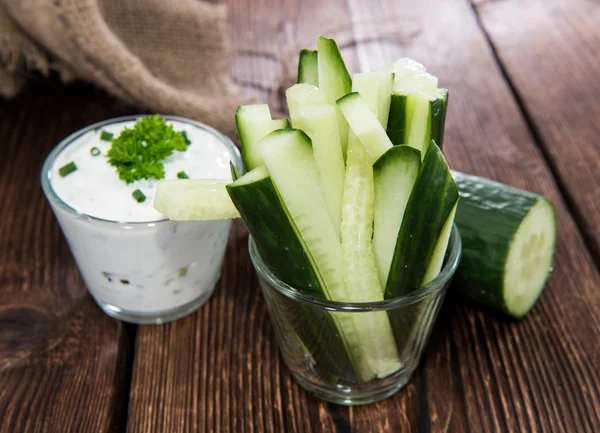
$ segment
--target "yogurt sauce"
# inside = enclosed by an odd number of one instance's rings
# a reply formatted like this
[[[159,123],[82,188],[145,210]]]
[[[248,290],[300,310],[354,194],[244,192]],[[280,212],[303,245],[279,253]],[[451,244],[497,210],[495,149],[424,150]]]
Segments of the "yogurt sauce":
[[[42,185],[69,245],[84,280],[93,298],[106,313],[119,319],[136,323],[161,323],[181,317],[195,310],[209,298],[220,275],[231,221],[202,221],[180,222],[168,220],[152,207],[158,180],[142,180],[128,185],[119,178],[115,168],[108,164],[106,154],[112,143],[100,140],[100,132],[91,129],[71,141],[64,142],[47,158],[42,175]],[[191,142],[185,152],[176,152],[164,162],[167,179],[177,178],[177,173],[183,170],[191,178],[215,178],[230,179],[229,160],[240,166],[239,156],[231,142],[218,134],[184,121],[168,121],[176,131],[184,130]],[[102,130],[118,135],[123,128],[133,126],[135,120],[103,125]],[[79,169],[63,177],[59,176],[58,169],[73,161]],[[143,203],[138,203],[131,195],[138,188],[147,196]],[[92,157],[90,150],[96,146],[102,154]]]
[[[51,174],[52,187],[58,196],[71,207],[77,211],[97,218],[114,221],[137,222],[151,222],[166,219],[161,213],[154,209],[153,204],[158,180],[145,179],[129,184],[120,179],[114,167],[108,164],[106,155],[111,146],[111,142],[100,140],[101,131],[111,132],[115,138],[126,128],[133,128],[134,120],[104,126],[96,131],[91,130],[79,137],[60,153],[54,162]],[[178,172],[183,171],[191,178],[220,179],[230,179],[229,162],[231,158],[231,153],[219,138],[209,132],[183,122],[167,121],[177,131],[185,131],[191,143],[185,152],[176,151],[163,162],[165,169],[165,179],[176,179]],[[58,169],[73,161],[79,168],[63,178],[58,173]],[[132,197],[132,192],[138,189],[146,196],[145,202],[139,203]],[[90,152],[94,146],[102,153],[93,157]]]

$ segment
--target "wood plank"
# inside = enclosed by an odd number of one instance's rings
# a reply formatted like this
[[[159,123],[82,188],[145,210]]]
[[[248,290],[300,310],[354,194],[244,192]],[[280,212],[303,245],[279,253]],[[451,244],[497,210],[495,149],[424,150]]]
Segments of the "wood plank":
[[[129,330],[100,311],[88,294],[57,223],[40,188],[39,177],[43,160],[51,149],[65,136],[93,122],[131,111],[102,93],[84,85],[64,86],[56,78],[30,89],[13,101],[0,103],[0,195],[2,199],[2,217],[0,221],[0,432],[118,432],[125,427],[128,384],[132,359],[132,341]]]
[[[500,60],[539,136],[542,147],[548,154],[574,211],[578,222],[596,259],[596,264],[600,266],[600,140],[600,27],[600,3],[583,0],[535,0],[524,2],[509,0],[501,2],[473,1],[485,30],[488,34]]]
[[[290,84],[295,65],[290,54],[320,34],[337,37],[353,71],[380,66],[399,56],[410,56],[426,63],[451,91],[446,148],[450,163],[456,169],[485,176],[548,195],[557,205],[560,230],[556,267],[547,291],[537,308],[519,324],[486,315],[450,295],[417,374],[405,389],[387,401],[364,407],[347,408],[326,404],[306,395],[292,380],[281,360],[248,256],[246,231],[238,221],[233,228],[222,279],[213,298],[194,315],[163,327],[140,327],[136,347],[128,432],[174,431],[255,432],[397,432],[564,431],[572,426],[578,431],[592,431],[600,426],[598,411],[600,372],[600,309],[599,276],[525,122],[487,44],[468,0],[451,0],[436,3],[436,7],[420,12],[411,0],[351,0],[347,2],[290,2],[229,0],[232,43],[242,53],[233,61],[236,79],[247,86],[250,93],[281,108],[281,85]]]

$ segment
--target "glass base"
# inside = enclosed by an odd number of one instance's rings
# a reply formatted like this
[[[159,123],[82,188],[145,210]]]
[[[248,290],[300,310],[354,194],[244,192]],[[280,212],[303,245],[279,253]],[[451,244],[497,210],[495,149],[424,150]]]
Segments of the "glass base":
[[[340,405],[353,406],[369,404],[384,400],[392,396],[405,386],[410,380],[412,376],[412,372],[401,375],[392,382],[386,385],[367,390],[354,390],[347,388],[341,388],[338,390],[324,387],[319,384],[314,383],[299,375],[292,372],[292,376],[299,385],[308,392],[318,398],[328,402]]]
[[[211,290],[202,294],[202,295],[190,302],[173,309],[144,313],[125,310],[119,307],[106,303],[100,301],[93,297],[97,305],[108,315],[116,319],[126,322],[137,324],[154,324],[158,325],[173,321],[184,317],[192,313],[205,303],[211,296],[214,290],[214,285]]]

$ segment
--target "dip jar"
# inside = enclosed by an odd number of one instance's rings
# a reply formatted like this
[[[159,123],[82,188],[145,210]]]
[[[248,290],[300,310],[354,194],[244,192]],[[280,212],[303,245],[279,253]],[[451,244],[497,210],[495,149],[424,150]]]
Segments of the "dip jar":
[[[84,212],[62,197],[55,187],[59,176],[56,162],[60,155],[79,139],[85,138],[94,132],[127,122],[131,123],[143,116],[125,116],[94,124],[72,134],[57,145],[45,160],[41,175],[42,187],[67,241],[77,265],[93,299],[104,312],[117,319],[138,324],[159,324],[180,318],[193,312],[209,299],[219,278],[231,224],[231,220],[211,221],[170,221],[161,215],[155,220],[135,219],[101,218]],[[209,172],[208,178],[229,178],[229,160],[241,171],[242,163],[238,149],[229,138],[212,128],[199,122],[175,116],[160,116],[176,128],[183,125],[191,142],[190,146],[203,146],[203,142],[195,142],[193,136],[205,137],[212,148],[212,156],[217,152],[221,155],[214,162],[227,168]],[[101,197],[90,197],[102,206],[112,206],[112,202]],[[82,182],[85,178],[69,175],[64,178],[72,182]],[[191,178],[204,178],[203,173],[188,173]],[[126,188],[126,200],[135,200]],[[116,171],[111,174],[118,178]]]

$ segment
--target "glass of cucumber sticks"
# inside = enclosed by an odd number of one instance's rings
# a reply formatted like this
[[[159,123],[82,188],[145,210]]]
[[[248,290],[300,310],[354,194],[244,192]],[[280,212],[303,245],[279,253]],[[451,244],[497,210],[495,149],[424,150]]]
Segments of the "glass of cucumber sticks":
[[[283,358],[296,382],[306,390],[319,398],[336,404],[351,405],[369,404],[390,397],[407,384],[416,368],[450,283],[459,263],[461,252],[461,240],[458,230],[454,225],[450,238],[443,267],[439,275],[424,287],[412,291],[409,295],[377,302],[361,303],[335,302],[317,298],[297,290],[277,278],[264,263],[251,236],[249,242],[250,257],[258,274],[260,284]],[[369,349],[370,343],[378,339],[377,319],[386,314],[392,327],[396,347],[391,349],[392,353],[373,353]],[[361,332],[362,341],[352,337],[352,326],[372,326],[373,333]]]

